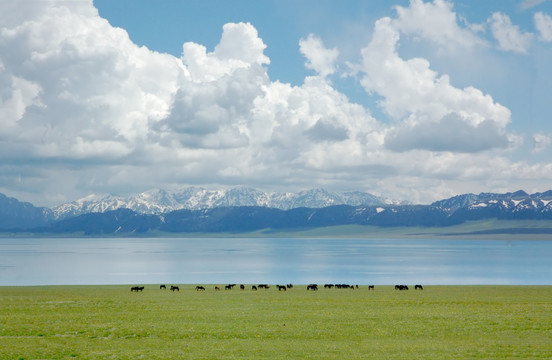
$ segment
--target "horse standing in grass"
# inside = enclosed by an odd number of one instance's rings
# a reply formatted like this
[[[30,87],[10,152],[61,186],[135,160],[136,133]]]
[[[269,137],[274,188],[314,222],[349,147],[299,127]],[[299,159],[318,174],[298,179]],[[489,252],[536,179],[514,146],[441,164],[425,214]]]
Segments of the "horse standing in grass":
[[[422,285],[415,285],[415,290],[423,290],[423,289]]]
[[[177,286],[172,286],[171,285],[170,290],[174,292],[175,291],[179,291],[179,287]]]

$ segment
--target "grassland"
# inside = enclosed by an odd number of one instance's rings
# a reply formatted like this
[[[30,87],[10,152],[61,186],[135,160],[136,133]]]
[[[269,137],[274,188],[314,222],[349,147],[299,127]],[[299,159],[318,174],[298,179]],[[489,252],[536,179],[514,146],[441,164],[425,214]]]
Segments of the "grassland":
[[[196,291],[193,285],[180,286],[180,292],[160,290],[158,286],[146,285],[143,292],[130,292],[130,286],[88,286],[0,287],[0,359],[468,359],[472,358],[495,359],[552,359],[552,286],[428,286],[422,291],[395,291],[393,287],[377,286],[374,292],[363,286],[356,290],[340,289],[321,289],[317,292],[307,291],[305,286],[297,286],[285,292],[272,289],[255,291],[249,290],[215,291],[211,284],[206,291]]]

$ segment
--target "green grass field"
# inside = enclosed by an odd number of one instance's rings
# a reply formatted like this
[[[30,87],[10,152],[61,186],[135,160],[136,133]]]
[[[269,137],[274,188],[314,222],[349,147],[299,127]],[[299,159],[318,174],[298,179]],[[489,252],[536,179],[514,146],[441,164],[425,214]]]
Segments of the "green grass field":
[[[158,286],[146,285],[143,292],[130,292],[130,286],[84,286],[0,287],[0,359],[330,359],[510,359],[552,359],[552,286],[426,286],[423,291],[396,291],[390,286],[377,286],[373,292],[362,286],[358,290],[321,288],[318,292],[307,291],[305,286],[297,286],[285,292],[272,288],[256,291],[239,289],[215,291],[213,285],[206,286],[207,291],[196,291],[193,285],[180,285],[180,291],[160,290]]]

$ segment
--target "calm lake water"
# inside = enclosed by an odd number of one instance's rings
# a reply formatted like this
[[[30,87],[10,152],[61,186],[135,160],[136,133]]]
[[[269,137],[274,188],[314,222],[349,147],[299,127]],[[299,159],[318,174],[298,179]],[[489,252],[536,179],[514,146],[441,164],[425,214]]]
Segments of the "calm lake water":
[[[506,284],[529,285],[552,284],[552,241],[442,240],[289,239],[249,238],[217,238],[183,239],[154,238],[54,239],[46,238],[14,239],[2,238],[0,242],[0,285],[115,284],[144,284],[155,283],[182,284],[269,283],[273,284],[342,283],[363,285],[370,284],[448,284],[452,285],[471,284]]]

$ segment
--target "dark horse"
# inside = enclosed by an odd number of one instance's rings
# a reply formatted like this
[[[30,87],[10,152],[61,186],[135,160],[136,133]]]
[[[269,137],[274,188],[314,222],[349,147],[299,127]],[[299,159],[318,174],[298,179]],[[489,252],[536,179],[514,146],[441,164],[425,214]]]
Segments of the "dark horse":
[[[139,287],[140,286],[133,286],[135,287],[131,287],[131,292],[135,292],[133,291],[137,292],[139,291],[141,292],[144,288],[143,286]]]
[[[277,285],[279,291],[286,291],[287,287],[285,286]]]
[[[406,285],[395,285],[395,290],[409,290],[408,286]]]
[[[368,290],[374,290],[375,289],[374,285],[369,285],[368,288]]]
[[[206,290],[205,287],[201,286],[196,286],[195,290],[196,289],[197,291],[204,290],[202,291]]]
[[[171,285],[170,290],[174,292],[175,291],[179,291],[179,287],[177,286],[172,286]]]
[[[307,290],[311,290],[316,291],[318,290],[318,285],[316,284],[310,284],[307,286]]]
[[[160,289],[166,289],[166,285],[160,285]]]
[[[422,290],[423,290],[423,289],[422,285],[415,285],[415,290],[419,290],[417,289]]]

